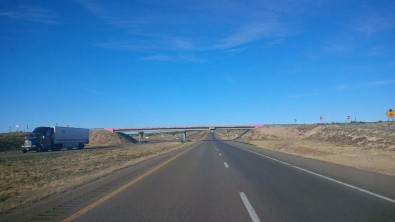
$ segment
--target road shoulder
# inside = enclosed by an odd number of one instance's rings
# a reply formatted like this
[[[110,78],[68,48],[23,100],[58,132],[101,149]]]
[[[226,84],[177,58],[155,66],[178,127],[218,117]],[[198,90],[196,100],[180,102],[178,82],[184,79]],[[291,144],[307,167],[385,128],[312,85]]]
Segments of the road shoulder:
[[[350,184],[390,198],[395,200],[394,186],[395,188],[395,177],[367,171],[322,161],[280,152],[266,149],[252,145],[233,141],[227,141],[221,140],[221,142],[235,146],[239,148],[248,150],[259,153],[298,167],[311,171],[318,174],[326,176],[345,183]]]

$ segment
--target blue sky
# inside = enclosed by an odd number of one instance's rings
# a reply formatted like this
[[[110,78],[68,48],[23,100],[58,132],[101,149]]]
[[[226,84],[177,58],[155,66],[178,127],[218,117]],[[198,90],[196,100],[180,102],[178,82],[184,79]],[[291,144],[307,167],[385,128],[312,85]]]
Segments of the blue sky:
[[[362,121],[386,120],[385,111],[395,107],[395,1],[248,1],[211,0],[207,1],[162,1],[158,0],[124,1],[83,0],[69,1],[13,1],[1,0],[0,5],[0,72],[1,78],[0,97],[0,130],[5,132],[19,124],[21,129],[44,125],[65,125],[85,127],[110,127],[227,124],[252,124],[293,123],[296,118],[299,124],[319,122],[319,116],[324,116],[324,122],[344,121],[347,115]]]

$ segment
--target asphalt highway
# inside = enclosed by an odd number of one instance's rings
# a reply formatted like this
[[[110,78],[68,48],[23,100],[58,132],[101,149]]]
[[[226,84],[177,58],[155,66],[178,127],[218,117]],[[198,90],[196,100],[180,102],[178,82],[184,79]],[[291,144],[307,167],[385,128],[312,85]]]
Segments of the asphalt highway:
[[[139,166],[126,169],[108,178],[104,178],[64,196],[44,203],[34,209],[28,209],[21,213],[7,218],[7,220],[92,221],[395,221],[395,177],[380,175],[284,154],[265,152],[243,144],[218,140],[214,134],[208,134],[206,140],[186,148],[149,161]],[[372,177],[376,179],[376,183],[371,181]],[[75,199],[69,199],[74,195]],[[367,179],[363,180],[364,175]]]

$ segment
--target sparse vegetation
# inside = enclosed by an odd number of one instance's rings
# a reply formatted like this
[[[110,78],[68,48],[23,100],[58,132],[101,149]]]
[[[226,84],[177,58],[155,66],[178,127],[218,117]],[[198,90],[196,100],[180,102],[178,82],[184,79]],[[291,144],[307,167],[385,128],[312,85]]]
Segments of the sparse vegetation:
[[[41,153],[43,154],[32,153],[24,154],[17,152],[6,152],[0,153],[0,213],[4,213],[13,208],[36,201],[52,194],[64,191],[72,187],[78,186],[96,178],[107,175],[119,169],[136,164],[150,157],[156,156],[182,146],[179,142],[175,142],[175,138],[173,133],[160,134],[150,135],[150,142],[155,141],[155,143],[134,144],[134,139],[126,135],[121,135],[103,130],[92,130],[90,133],[90,143],[85,150],[73,151]],[[19,150],[27,133],[17,132],[19,133],[12,133],[0,134],[0,151],[6,151]],[[190,135],[194,141],[199,140],[204,137],[205,132],[197,132]]]
[[[34,153],[24,154],[0,154],[0,212],[4,213],[13,208],[36,201],[52,194],[62,192],[72,187],[78,186],[99,177],[107,175],[119,169],[136,164],[148,158],[159,155],[170,150],[181,147],[181,144],[176,142],[163,143],[109,146],[110,148],[88,148],[84,150],[74,151],[54,152],[39,154]]]
[[[28,134],[29,133],[21,132],[13,132],[11,133],[4,133],[0,134],[0,152],[15,150],[19,150],[23,143],[25,138]]]
[[[395,175],[395,129],[393,125],[389,125],[385,122],[379,122],[377,123],[330,124],[320,125],[286,125],[266,126],[262,128],[250,131],[241,137],[242,140],[261,147],[278,151],[339,164],[358,168],[389,175]],[[235,134],[241,133],[236,131],[231,134],[231,138],[235,138]],[[226,139],[227,135],[223,132],[219,134]]]

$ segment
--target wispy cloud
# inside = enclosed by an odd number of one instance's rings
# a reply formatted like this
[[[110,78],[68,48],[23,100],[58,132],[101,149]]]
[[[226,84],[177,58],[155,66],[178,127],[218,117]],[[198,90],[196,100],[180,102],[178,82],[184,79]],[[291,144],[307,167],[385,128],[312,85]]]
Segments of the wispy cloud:
[[[283,37],[292,33],[281,24],[272,20],[271,22],[251,25],[247,25],[236,32],[225,38],[219,41],[221,42],[215,46],[215,48],[222,49],[227,49],[239,46],[267,38],[268,39],[273,38]]]
[[[126,41],[122,40],[114,40],[105,42],[101,42],[92,44],[93,46],[106,49],[120,50],[129,51],[141,51],[139,52],[156,51],[161,50],[161,51],[184,52],[202,52],[208,50],[210,50],[209,46],[203,46],[202,41],[198,40],[198,39],[167,36],[164,34],[161,36],[154,36],[150,35],[142,36],[125,37]]]
[[[356,49],[358,45],[355,41],[355,39],[352,35],[344,33],[343,33],[331,36],[324,41],[323,46],[321,49],[323,53],[328,54],[334,55],[342,54],[346,54],[356,50]]]
[[[178,37],[174,37],[167,40],[170,44],[172,46],[176,48],[176,49],[187,50],[194,51],[198,51],[199,49],[200,48],[196,46],[196,38],[195,40],[183,38]]]
[[[93,0],[74,0],[84,8],[100,19],[107,23],[119,28],[124,29],[130,30],[135,32],[141,29],[141,27],[151,23],[153,19],[146,16],[144,16],[141,18],[135,18],[131,16],[120,16],[116,9],[112,8],[109,6],[98,2]]]
[[[377,33],[383,31],[391,29],[395,29],[395,23],[394,18],[392,18],[377,14],[374,13],[371,13],[363,15],[363,18],[359,18],[353,22],[351,24],[352,28],[366,35],[372,35]]]
[[[108,42],[94,43],[93,46],[106,49],[118,50],[131,51],[150,51],[158,48],[156,45],[147,41],[135,40],[137,41],[131,42],[116,41]]]
[[[192,13],[198,13],[187,17],[184,13],[171,15],[161,12],[153,10],[145,14],[139,13],[118,13],[123,10],[117,6],[105,7],[107,6],[93,0],[76,0],[81,6],[89,11],[100,19],[109,24],[124,30],[125,39],[136,39],[136,36],[149,41],[143,42],[136,40],[137,43],[133,40],[126,44],[122,39],[109,42],[98,43],[94,45],[103,48],[119,50],[147,50],[190,51],[197,51],[228,50],[241,47],[257,41],[264,40],[271,44],[269,47],[282,42],[277,40],[273,45],[273,40],[295,34],[290,25],[286,25],[280,22],[273,14],[285,12],[272,9],[274,3],[258,5],[264,7],[262,10],[251,8],[245,8],[245,4],[240,5],[236,4],[231,1],[217,1],[210,5],[215,5],[216,12],[209,11],[208,13],[215,13],[215,16],[224,19],[236,14],[241,20],[231,25],[234,27],[228,30],[228,34],[223,33],[214,35],[208,31],[207,27],[195,27],[198,34],[200,29],[206,30],[198,35],[185,32],[179,30],[190,30],[190,25],[197,23],[202,24],[206,23],[219,28],[223,26],[222,22],[213,22],[211,18],[202,17],[198,10],[208,10],[197,2],[197,9],[191,10],[191,6],[180,4],[188,11]],[[168,27],[170,28],[163,31],[163,27]],[[246,12],[256,12],[250,15]],[[203,19],[204,21],[196,21],[196,19]],[[218,16],[218,11],[222,12]]]
[[[105,19],[110,18],[108,15],[108,11],[106,7],[94,1],[86,0],[76,0],[76,2],[80,4],[83,7],[89,11],[97,16],[102,18]]]
[[[87,87],[86,84],[85,84],[78,80],[71,82],[69,86],[77,90],[82,91],[86,93],[92,94],[94,95],[107,96],[110,95],[99,90],[91,88],[92,87]]]
[[[379,80],[375,81],[365,82],[353,84],[343,84],[335,86],[333,89],[337,91],[352,90],[358,89],[371,88],[382,87],[388,85],[395,85],[395,80]]]
[[[4,9],[0,10],[0,17],[16,20],[21,20],[26,21],[37,22],[54,25],[59,23],[56,18],[56,17],[53,12],[49,10],[39,6],[33,5],[20,5],[16,7],[11,9]]]
[[[225,50],[229,52],[238,52],[248,50],[247,44],[263,40],[267,42],[262,44],[262,48],[270,48],[283,42],[283,38],[291,34],[292,33],[279,26],[274,27],[274,24],[258,26],[251,26],[242,28],[236,32],[226,37],[220,38],[215,38],[207,36],[201,38],[199,37],[190,37],[170,36],[166,34],[138,36],[146,40],[136,39],[126,42],[122,41],[123,40],[118,41],[95,43],[94,46],[108,49],[132,51],[153,51],[160,50],[178,52],[202,52],[220,50]]]
[[[162,62],[177,61],[177,57],[176,56],[160,55],[151,55],[153,56],[148,56],[141,58],[141,60],[146,61],[151,61]]]
[[[380,44],[370,48],[367,48],[367,49],[363,51],[362,55],[371,57],[387,55],[392,54],[395,52],[395,44],[393,43],[389,43],[391,44]]]

